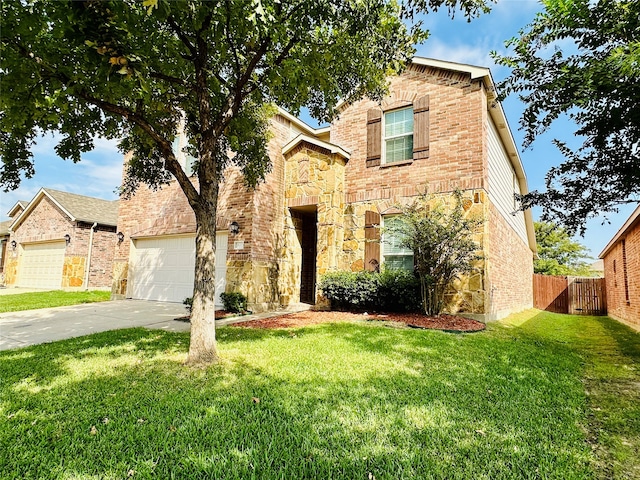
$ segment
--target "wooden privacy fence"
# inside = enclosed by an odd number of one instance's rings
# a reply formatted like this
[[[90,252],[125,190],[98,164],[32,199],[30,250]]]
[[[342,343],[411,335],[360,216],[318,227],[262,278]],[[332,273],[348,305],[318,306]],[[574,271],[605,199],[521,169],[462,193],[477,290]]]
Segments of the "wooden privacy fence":
[[[590,315],[607,315],[606,303],[605,278],[590,278],[555,276],[534,274],[533,283],[534,307],[540,309],[557,313],[562,313]]]

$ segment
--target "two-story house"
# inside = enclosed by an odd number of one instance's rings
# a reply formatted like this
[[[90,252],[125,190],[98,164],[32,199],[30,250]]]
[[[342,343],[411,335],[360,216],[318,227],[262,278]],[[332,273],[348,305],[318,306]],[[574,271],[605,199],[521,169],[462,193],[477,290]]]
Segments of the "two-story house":
[[[532,306],[532,279],[535,238],[530,212],[518,212],[513,194],[527,192],[525,173],[501,106],[496,100],[493,81],[489,69],[424,58],[415,58],[403,74],[391,79],[389,94],[380,104],[368,99],[342,105],[339,118],[326,128],[314,129],[281,109],[272,120],[273,137],[268,144],[273,167],[264,182],[253,191],[246,190],[236,169],[227,170],[219,199],[216,268],[217,291],[239,291],[247,295],[251,309],[258,311],[301,302],[314,304],[322,299],[317,287],[320,276],[328,271],[374,269],[384,264],[400,268],[412,268],[412,252],[395,248],[389,238],[379,239],[380,226],[398,213],[397,204],[410,201],[428,186],[429,191],[448,196],[456,188],[464,191],[465,208],[485,219],[483,232],[477,238],[484,256],[476,272],[458,283],[448,297],[449,310],[484,320],[495,319]],[[176,182],[156,192],[142,187],[133,198],[120,202],[118,229],[125,236],[115,249],[113,294],[117,297],[180,301],[191,295],[194,275],[194,216]]]

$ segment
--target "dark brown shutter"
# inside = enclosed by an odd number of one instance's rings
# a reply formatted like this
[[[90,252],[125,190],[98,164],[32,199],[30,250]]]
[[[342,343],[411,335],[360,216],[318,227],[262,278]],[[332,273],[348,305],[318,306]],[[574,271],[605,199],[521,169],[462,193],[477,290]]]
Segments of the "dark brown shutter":
[[[379,271],[380,261],[380,216],[377,212],[371,211],[365,211],[365,263],[364,268],[368,271]]]
[[[414,126],[413,149],[413,159],[415,160],[427,158],[429,157],[429,96],[427,95],[416,99],[413,106],[414,112]]]
[[[366,166],[369,167],[380,165],[381,159],[381,147],[382,137],[381,139],[382,111],[378,108],[368,110],[367,115],[367,151]]]

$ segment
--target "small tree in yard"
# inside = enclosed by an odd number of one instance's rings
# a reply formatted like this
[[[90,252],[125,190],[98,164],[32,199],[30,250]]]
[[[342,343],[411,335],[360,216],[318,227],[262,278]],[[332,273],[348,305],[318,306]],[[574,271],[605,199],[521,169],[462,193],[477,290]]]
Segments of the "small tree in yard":
[[[186,197],[196,219],[196,252],[189,363],[209,363],[217,360],[214,319],[215,238],[218,195],[225,168],[233,164],[241,170],[248,186],[255,186],[271,168],[268,154],[269,120],[276,104],[297,113],[304,105],[317,120],[331,121],[340,102],[352,102],[365,96],[379,100],[385,95],[387,76],[401,71],[426,33],[417,22],[412,28],[403,20],[445,6],[453,12],[457,6],[469,17],[486,10],[484,0],[412,0],[398,4],[393,0],[289,0],[170,1],[166,0],[3,0],[0,5],[0,81],[3,89],[0,98],[0,185],[6,189],[17,189],[23,176],[30,177],[34,172],[32,148],[39,133],[56,131],[62,135],[55,152],[63,158],[79,161],[83,152],[92,151],[96,135],[119,140],[122,152],[132,152],[122,193],[130,196],[141,182],[157,189],[175,178]],[[187,138],[186,153],[198,159],[192,172],[184,169],[171,145],[182,129]]]
[[[401,246],[412,250],[414,257],[414,267],[420,279],[422,304],[425,314],[432,316],[440,314],[444,307],[444,295],[454,279],[471,272],[476,261],[482,258],[477,252],[479,247],[472,236],[483,223],[483,219],[466,216],[462,192],[456,189],[451,198],[424,194],[407,206],[401,206],[402,214],[398,220],[383,230],[391,233],[398,239]]]

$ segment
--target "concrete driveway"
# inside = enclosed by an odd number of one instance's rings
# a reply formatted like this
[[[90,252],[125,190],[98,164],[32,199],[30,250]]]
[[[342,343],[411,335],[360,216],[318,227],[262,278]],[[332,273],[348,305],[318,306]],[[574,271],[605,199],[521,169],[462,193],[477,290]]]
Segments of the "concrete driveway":
[[[186,315],[185,306],[180,303],[172,303],[137,300],[120,300],[54,308],[4,313],[0,314],[0,350],[4,350],[81,336],[109,330],[134,327],[156,328],[171,331],[189,331],[190,323],[173,320]]]
[[[0,351],[77,337],[110,330],[137,327],[188,332],[191,323],[174,319],[186,316],[187,312],[184,304],[129,299],[125,300],[102,302],[72,306],[4,313],[0,313]],[[294,304],[285,309],[236,317],[229,317],[216,321],[216,326],[221,326],[309,310],[310,304]]]

